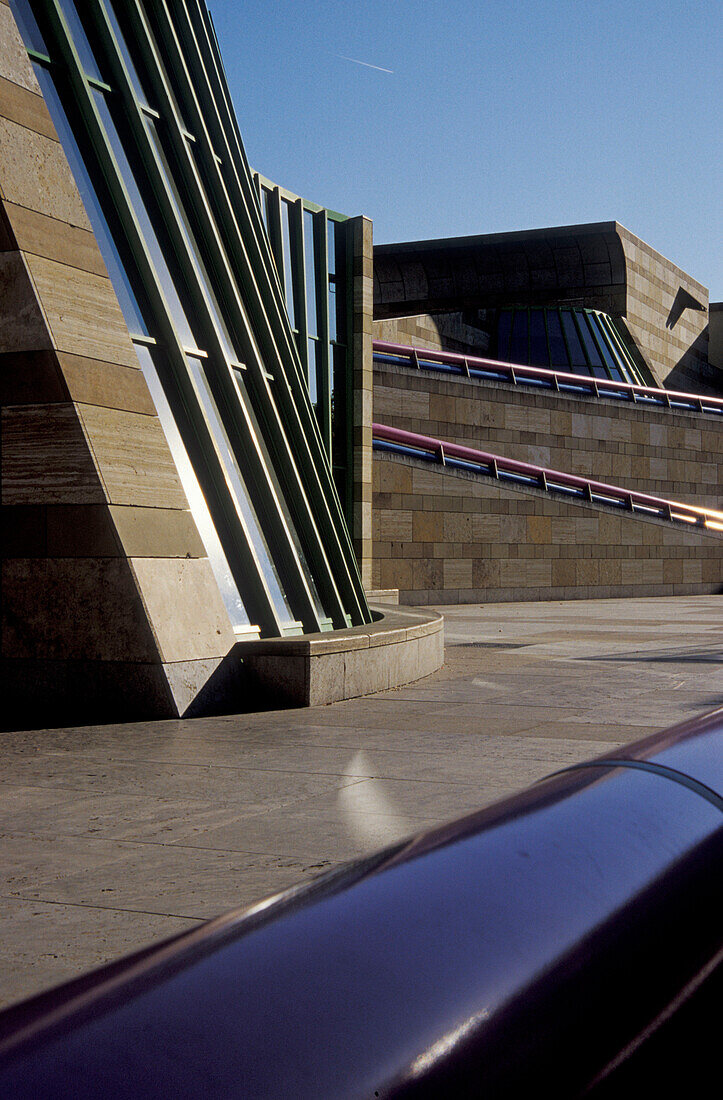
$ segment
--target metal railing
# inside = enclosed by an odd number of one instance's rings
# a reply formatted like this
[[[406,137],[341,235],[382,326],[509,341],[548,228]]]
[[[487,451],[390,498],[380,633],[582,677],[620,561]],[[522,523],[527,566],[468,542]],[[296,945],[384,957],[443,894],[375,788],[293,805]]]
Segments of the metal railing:
[[[579,498],[588,502],[623,508],[628,511],[723,532],[723,512],[696,507],[546,468],[385,425],[373,423],[373,444],[375,450],[384,450],[439,463],[457,469],[489,476],[497,479]]]
[[[723,415],[723,399],[638,385],[548,369],[515,364],[457,353],[416,348],[382,341],[373,341],[374,360],[378,362],[394,362],[420,369],[440,371],[464,376],[548,389],[556,392],[588,395],[615,399],[650,406],[718,415]]]
[[[108,1100],[113,1097],[291,1097],[302,1100],[360,1097],[519,1097],[539,1094],[541,1082],[551,1082],[555,1097],[599,1100],[642,1095],[706,1095],[719,1067],[723,846],[723,709],[548,777],[508,800],[431,830],[244,911],[233,912],[0,1013],[0,1095],[18,1100]]]

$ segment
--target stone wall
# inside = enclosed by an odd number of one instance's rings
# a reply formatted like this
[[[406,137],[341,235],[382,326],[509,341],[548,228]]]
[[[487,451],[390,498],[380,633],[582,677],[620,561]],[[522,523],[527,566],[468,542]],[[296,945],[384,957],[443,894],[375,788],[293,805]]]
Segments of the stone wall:
[[[235,638],[85,210],[10,11],[0,0],[0,395],[2,406],[3,635],[2,660],[3,721],[13,725],[181,714],[212,684]]]
[[[450,318],[461,311],[567,305],[602,310],[627,327],[635,348],[660,386],[697,392],[723,392],[720,370],[708,362],[708,289],[616,221],[529,231],[383,245],[375,250],[375,280],[374,309],[378,338],[392,341],[410,325],[415,314],[424,328],[437,330],[429,347],[483,352],[484,344],[466,338],[448,329]],[[394,319],[402,322],[396,326],[385,323]]]
[[[676,410],[655,410],[610,399],[572,396],[534,390],[527,387],[439,374],[425,370],[375,363],[374,419],[378,422],[574,474],[578,474],[644,492],[716,508],[723,508],[723,417]]]
[[[720,376],[708,363],[708,289],[621,225],[617,224],[616,228],[623,245],[626,269],[626,299],[625,320],[628,328],[659,384],[669,389],[687,390],[692,387],[694,392],[720,391]]]
[[[415,459],[375,451],[374,464],[374,584],[399,589],[400,602],[411,605],[718,593],[723,587],[723,535],[584,502],[574,503],[532,488],[514,486]]]
[[[425,314],[377,320],[373,321],[373,335],[376,340],[420,348],[451,351],[484,356],[489,348],[489,334],[481,328],[474,327],[466,323],[461,312],[431,315]]]

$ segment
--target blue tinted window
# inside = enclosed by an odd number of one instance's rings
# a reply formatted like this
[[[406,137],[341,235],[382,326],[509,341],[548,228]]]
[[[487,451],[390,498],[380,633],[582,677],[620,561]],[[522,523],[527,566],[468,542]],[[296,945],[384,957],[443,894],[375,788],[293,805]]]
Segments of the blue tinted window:
[[[549,360],[544,315],[542,309],[532,309],[529,314],[530,350],[529,361],[531,365],[543,367],[549,366]]]
[[[551,368],[565,370],[569,369],[568,357],[562,332],[560,317],[556,310],[551,309],[546,311],[550,362]]]
[[[67,23],[72,41],[79,56],[81,65],[86,75],[100,81],[106,81],[102,73],[90,44],[76,7],[74,0],[60,0],[60,4]]]
[[[498,323],[497,354],[498,358],[502,361],[509,361],[510,353],[510,341],[512,322],[512,311],[504,310],[499,313]]]
[[[237,628],[249,627],[249,618],[219,539],[203,493],[197,479],[159,378],[153,357],[148,347],[137,344],[135,349],[172,455],[195,522],[203,543],[233,627]]]
[[[49,53],[47,46],[38,26],[28,0],[11,0],[10,6],[25,46],[47,57]]]
[[[581,311],[577,311],[577,318],[579,323],[582,340],[589,359],[591,373],[598,377],[607,377],[607,372],[603,369],[601,358],[589,327],[587,315]]]
[[[609,346],[607,334],[599,316],[595,315],[587,315],[591,326],[595,331],[603,360],[612,378],[619,381],[623,380],[623,375],[615,358]]]
[[[137,99],[145,106],[150,106],[146,91],[130,54],[114,8],[119,5],[119,0],[114,0],[114,6],[108,3],[104,4],[107,14],[119,47],[119,51],[122,57]]]
[[[562,323],[566,339],[572,367],[574,373],[580,373],[582,368],[587,368],[587,361],[580,340],[574,317],[571,310],[561,310]],[[581,373],[586,373],[585,369]]]
[[[188,356],[187,361],[197,394],[226,477],[227,485],[236,503],[239,515],[242,519],[278,616],[282,622],[293,621],[293,615],[282,586],[243,476],[233,451],[206,376],[204,365],[197,357]]]
[[[154,119],[146,117],[144,121],[161,164],[168,188],[173,200],[176,216],[187,245],[194,258],[197,274],[204,287],[208,301],[208,305],[226,357],[230,362],[237,362],[239,357],[234,349],[210,279],[186,213],[185,208],[166,158]]]
[[[328,272],[330,276],[336,275],[337,271],[336,265],[337,261],[337,247],[336,243],[337,237],[337,225],[333,220],[329,219],[327,223],[327,241],[328,263]]]
[[[317,379],[318,371],[318,362],[317,358],[319,350],[318,340],[310,337],[308,340],[308,386],[312,405],[318,404],[318,383]]]
[[[262,215],[267,234],[269,234],[271,221],[270,216],[270,196],[269,191],[265,188],[261,186],[261,207]]]
[[[281,210],[283,261],[285,292],[287,310],[292,330],[297,328],[296,322],[295,299],[293,281],[293,274],[294,266],[292,254],[291,208],[288,201],[282,199]]]
[[[95,102],[118,164],[119,169],[142,233],[146,247],[149,253],[182,346],[197,347],[197,341],[193,333],[177,290],[176,285],[146,206],[139,189],[109,108],[104,93],[94,89]]]
[[[330,340],[334,341],[338,340],[337,309],[338,309],[337,302],[336,283],[330,283],[329,288],[329,334]]]
[[[248,398],[244,376],[241,371],[234,369],[232,373],[238,390],[251,423],[268,472],[269,483],[273,486],[279,508],[282,513],[295,549],[317,613],[320,618],[325,618],[326,614],[313,577],[294,521],[287,503],[286,497],[281,489],[271,457],[252,405]]]
[[[133,334],[150,335],[140,309],[125,267],[121,259],[82,156],[73,136],[49,70],[43,66],[35,64],[34,68],[44,97],[68,160],[99,246],[127,325]]]
[[[510,349],[510,361],[516,363],[524,365],[528,364],[528,323],[527,312],[524,310],[517,310],[514,314],[512,329]]]
[[[317,291],[316,270],[317,266],[315,233],[314,232],[314,216],[311,211],[304,210],[303,224],[304,228],[305,275],[307,310],[307,319],[308,335],[313,336],[318,336],[317,298]]]

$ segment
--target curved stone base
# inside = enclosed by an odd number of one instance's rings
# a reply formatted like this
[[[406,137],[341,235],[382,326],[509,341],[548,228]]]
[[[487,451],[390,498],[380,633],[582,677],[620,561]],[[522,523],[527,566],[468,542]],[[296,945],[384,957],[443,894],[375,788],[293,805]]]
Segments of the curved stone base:
[[[368,694],[405,684],[427,675],[442,666],[444,655],[444,634],[443,617],[435,612],[413,608],[400,608],[371,604],[377,617],[374,624],[293,638],[280,638],[238,643],[233,652],[243,661],[244,680],[259,697],[259,702],[276,707],[320,705]]]

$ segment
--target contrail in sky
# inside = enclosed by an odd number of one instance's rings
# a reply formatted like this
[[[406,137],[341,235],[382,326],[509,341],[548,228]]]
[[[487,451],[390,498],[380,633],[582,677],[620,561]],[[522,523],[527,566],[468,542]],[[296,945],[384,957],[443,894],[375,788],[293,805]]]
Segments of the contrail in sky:
[[[395,71],[369,63],[343,55],[337,55],[339,58],[386,73],[393,74]]]

